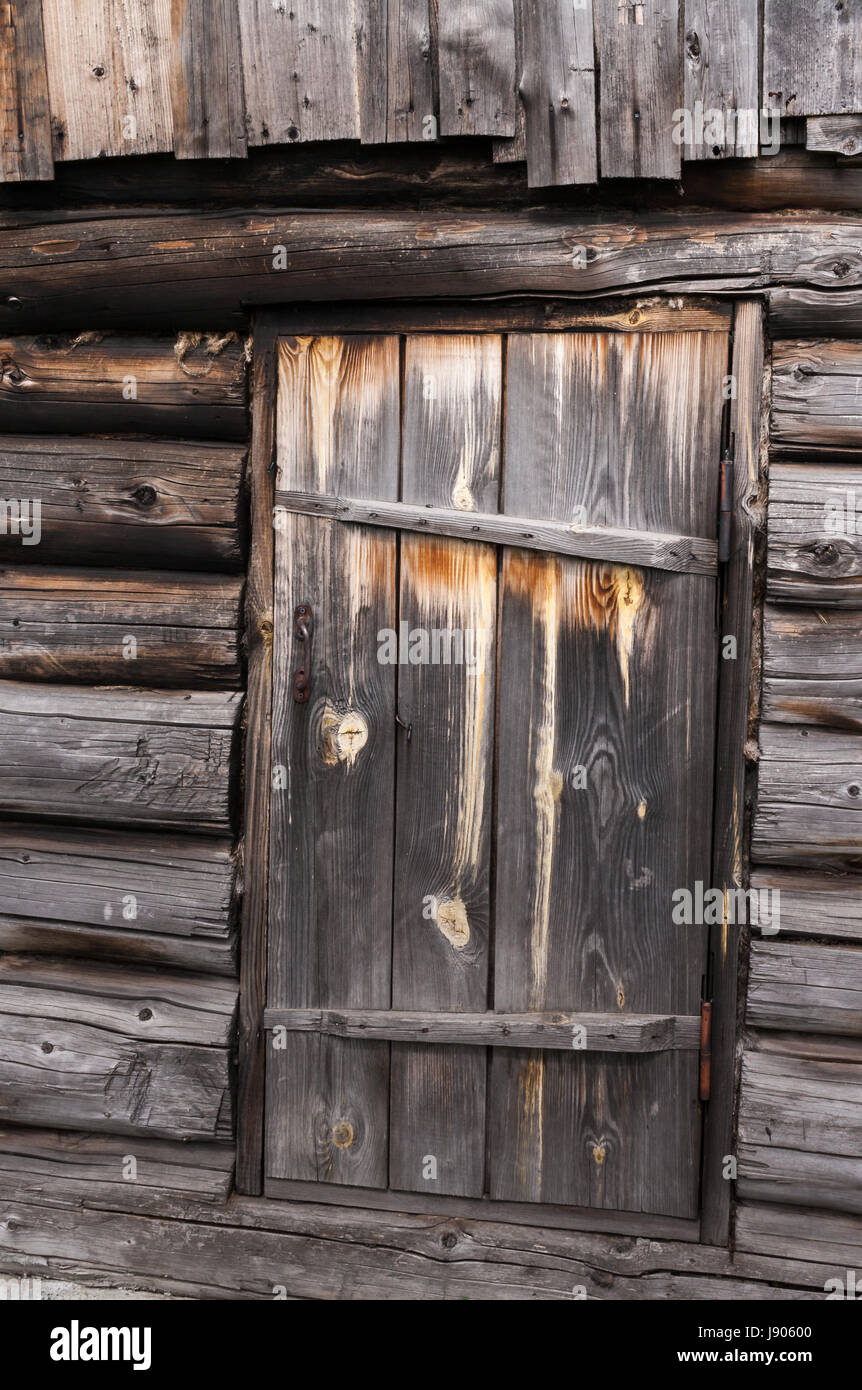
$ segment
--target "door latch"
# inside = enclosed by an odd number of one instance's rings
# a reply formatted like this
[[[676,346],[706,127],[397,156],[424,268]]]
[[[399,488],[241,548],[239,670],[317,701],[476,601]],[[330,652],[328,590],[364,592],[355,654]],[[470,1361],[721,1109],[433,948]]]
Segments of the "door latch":
[[[311,607],[307,604],[299,604],[294,610],[294,636],[296,640],[305,643],[305,650],[302,664],[296,669],[293,679],[293,696],[296,703],[301,704],[309,701],[311,690],[311,651],[313,624]]]

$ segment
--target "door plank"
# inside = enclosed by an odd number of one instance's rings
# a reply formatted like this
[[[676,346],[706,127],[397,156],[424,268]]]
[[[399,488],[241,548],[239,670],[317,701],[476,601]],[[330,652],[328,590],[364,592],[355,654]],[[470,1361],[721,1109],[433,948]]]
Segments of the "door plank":
[[[272,901],[268,1001],[275,1007],[388,1007],[390,1001],[395,695],[395,670],[377,660],[377,631],[395,624],[396,542],[391,534],[293,515],[276,532],[273,760],[270,891]],[[279,476],[288,487],[344,487],[378,496],[397,498],[399,461],[399,353],[398,338],[285,338],[281,343],[277,427]],[[271,1176],[386,1187],[389,1044],[293,1034],[274,1039],[267,1053],[267,1173]],[[299,602],[312,608],[311,695],[307,705],[293,702],[292,672],[306,661],[306,648],[293,635],[293,612]]]
[[[412,730],[409,741],[402,729],[398,751],[392,1006],[399,1009],[484,1010],[487,1005],[497,559],[492,546],[407,534],[401,541],[399,621],[410,630],[463,632],[462,662],[413,663],[398,665],[398,714]],[[406,339],[404,380],[402,500],[491,512],[497,507],[503,347],[499,336],[458,335]],[[393,1044],[390,1177],[392,1187],[472,1196],[481,1195],[484,1184],[485,1053],[471,1048]]]

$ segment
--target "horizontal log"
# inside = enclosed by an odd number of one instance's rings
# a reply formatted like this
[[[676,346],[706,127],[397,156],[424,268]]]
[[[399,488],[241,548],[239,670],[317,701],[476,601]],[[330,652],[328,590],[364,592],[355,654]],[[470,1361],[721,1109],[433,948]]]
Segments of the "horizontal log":
[[[751,873],[751,887],[758,891],[766,890],[780,894],[780,928],[782,936],[825,937],[843,941],[862,941],[862,894],[859,878],[852,874],[822,874],[795,872],[791,870],[771,870],[758,869]]]
[[[103,958],[234,975],[235,969],[233,930],[235,865],[230,841],[195,837],[46,827],[0,825],[0,950]]]
[[[857,114],[808,117],[806,121],[806,150],[839,153],[847,157],[862,154],[862,115]]]
[[[762,1147],[788,1148],[811,1154],[835,1155],[859,1159],[862,1152],[862,1067],[851,1063],[823,1062],[756,1053],[744,1053],[740,1090],[739,1137],[741,1142]]]
[[[721,213],[657,214],[622,221],[554,209],[523,211],[428,213],[418,212],[204,212],[67,221],[17,227],[5,234],[0,255],[0,330],[19,333],[37,328],[120,322],[137,327],[182,318],[243,324],[249,307],[304,300],[337,301],[366,298],[371,285],[376,299],[539,293],[590,296],[622,293],[746,292],[780,283],[846,290],[862,284],[862,260],[855,217],[814,213],[803,217]]]
[[[268,1008],[265,1012],[265,1028],[319,1034],[344,1038],[484,1046],[501,1046],[638,1053],[697,1049],[700,1044],[700,1017],[679,1015],[636,1015],[592,1013],[476,1014],[383,1010],[337,1010]]]
[[[846,1271],[862,1266],[862,1217],[854,1214],[825,1211],[818,1208],[799,1208],[770,1203],[743,1202],[737,1207],[735,1227],[736,1250],[741,1254],[752,1252],[762,1257],[784,1258],[790,1257],[798,1261],[822,1262],[826,1266],[819,1296],[823,1297],[826,1277],[846,1281]]]
[[[240,682],[239,626],[242,580],[216,575],[153,574],[119,571],[20,568],[0,570],[0,674],[2,678],[156,686],[238,686]]]
[[[862,1040],[848,1036],[790,1032],[782,1030],[764,1031],[757,1029],[745,1029],[742,1035],[745,1049],[754,1052],[761,1052],[806,1060],[818,1060],[862,1064]]]
[[[606,526],[580,525],[435,507],[421,507],[400,503],[323,496],[319,494],[277,490],[275,494],[274,525],[278,528],[287,512],[334,519],[341,522],[385,527],[606,561],[697,574],[715,574],[717,570],[717,542],[711,539]]]
[[[230,793],[234,735],[241,704],[240,695],[220,692],[159,692],[110,688],[95,689],[2,682],[0,686],[0,737],[5,751],[0,770],[0,810],[129,825],[152,822],[167,826],[225,830],[230,824]]]
[[[776,342],[773,349],[771,437],[773,444],[784,451],[827,454],[845,451],[862,451],[862,395],[858,390],[862,375],[862,342],[837,339],[804,342]]]
[[[224,1203],[229,1198],[235,1151],[231,1145],[191,1142],[182,1143],[136,1136],[131,1156],[127,1137],[33,1128],[0,1128],[0,1173],[9,1181],[14,1174],[32,1200],[52,1199],[64,1183],[74,1183],[81,1194],[97,1192],[107,1202],[112,1200],[125,1208],[145,1204],[148,1197],[165,1194],[202,1203]],[[129,1155],[135,1160],[134,1181],[127,1178]]]
[[[760,862],[854,867],[862,863],[862,741],[853,732],[768,724],[761,726],[758,794],[752,841],[752,859]]]
[[[783,1148],[742,1142],[738,1144],[737,1156],[738,1162],[736,1193],[739,1198],[759,1202],[771,1202],[804,1207],[815,1207],[862,1215],[862,1158],[807,1153],[794,1148]]]
[[[767,597],[773,601],[841,608],[862,609],[862,467],[833,464],[774,463],[770,469],[769,500]]]
[[[398,333],[425,332],[560,332],[573,330],[627,332],[729,332],[732,315],[732,304],[715,299],[658,295],[634,301],[584,303],[562,297],[521,298],[509,297],[502,301],[488,300],[414,300],[352,304],[307,304],[279,309],[280,331],[295,335],[323,335],[350,332]]]
[[[117,564],[173,570],[239,570],[244,565],[240,515],[244,452],[233,446],[195,442],[26,437],[0,435],[0,498],[20,501],[39,502],[39,544],[26,544],[12,527],[0,527],[0,562],[11,563]]]
[[[779,287],[768,290],[768,323],[773,338],[862,337],[862,295],[858,290],[829,292],[802,287],[790,288]],[[862,166],[857,172],[862,176]]]
[[[763,619],[763,680],[761,718],[775,722],[815,724],[862,731],[862,612],[828,611],[765,604]]]
[[[244,441],[248,437],[247,394],[244,348],[237,336],[181,335],[176,339],[87,334],[0,338],[0,409],[6,431],[46,433],[57,429],[69,434],[118,432]]]
[[[793,1029],[837,1035],[862,1036],[862,948],[756,939],[751,944],[746,1020],[749,1026],[768,1029]]]

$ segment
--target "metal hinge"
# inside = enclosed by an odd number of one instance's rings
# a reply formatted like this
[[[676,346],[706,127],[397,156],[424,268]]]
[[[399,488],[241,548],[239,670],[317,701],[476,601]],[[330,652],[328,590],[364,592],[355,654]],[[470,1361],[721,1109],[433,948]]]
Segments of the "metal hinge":
[[[720,564],[727,564],[730,558],[733,512],[734,490],[734,438],[732,435],[730,441],[725,445],[720,464],[719,512],[718,531],[718,560]]]
[[[712,1003],[704,1000],[701,1007],[700,1049],[699,1060],[699,1097],[702,1102],[710,1100],[711,1072],[711,1023]]]

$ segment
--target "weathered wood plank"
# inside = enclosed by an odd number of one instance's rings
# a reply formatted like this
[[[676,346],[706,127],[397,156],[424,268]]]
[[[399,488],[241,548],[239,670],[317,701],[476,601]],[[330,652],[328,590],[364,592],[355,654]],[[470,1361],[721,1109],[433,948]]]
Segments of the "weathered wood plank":
[[[0,809],[9,812],[131,825],[153,822],[166,826],[224,830],[230,824],[230,789],[234,736],[242,697],[222,692],[159,692],[30,685],[5,680],[0,685],[0,726],[5,752],[0,774]]]
[[[795,1148],[775,1147],[742,1142],[738,1146],[738,1174],[735,1186],[736,1194],[745,1201],[778,1203],[798,1207],[812,1207],[844,1213],[862,1215],[862,1161],[857,1157],[805,1153]]]
[[[488,135],[502,137],[514,136],[516,127],[515,70],[515,25],[513,0],[437,0],[440,107],[440,131],[443,136]]]
[[[187,576],[119,571],[21,568],[0,570],[0,678],[149,686],[224,686],[236,688],[240,685],[239,617],[242,579],[210,575]]]
[[[770,330],[774,338],[801,338],[824,337],[829,338],[862,336],[862,294],[855,290],[831,293],[799,286],[795,288],[775,288],[768,291],[769,319]]]
[[[395,668],[378,661],[378,631],[396,626],[396,541],[391,535],[293,515],[275,537],[275,577],[268,1003],[284,1007],[387,1007],[390,1000],[395,733]],[[374,496],[397,496],[399,464],[399,346],[397,337],[287,338],[280,340],[277,436],[279,481],[291,487],[346,485]],[[374,1186],[387,1185],[388,1044],[296,1035],[267,1050],[266,1174],[272,1176]],[[311,606],[311,650],[296,633],[294,612],[297,603]],[[294,671],[310,664],[311,682],[309,701],[297,704],[293,695]]]
[[[853,1064],[805,1060],[757,1053],[746,1053],[743,1057],[740,1103],[740,1137],[742,1142],[764,1146],[794,1149],[811,1154],[830,1154],[859,1159],[862,1136],[862,1068]]]
[[[236,570],[242,567],[241,497],[244,455],[237,447],[197,442],[91,439],[2,435],[0,439],[0,497],[28,503],[28,527],[32,528],[35,502],[39,501],[39,544],[24,544],[12,526],[0,529],[0,557],[4,563],[123,564],[179,570]]]
[[[0,181],[53,180],[51,125],[41,8],[29,0],[7,0],[0,15]]]
[[[595,90],[595,67],[592,0],[573,5],[570,0],[520,0],[520,56],[519,91],[524,111],[525,133],[524,147],[530,187],[592,183],[598,180]]]
[[[783,449],[789,446],[808,455],[833,451],[862,450],[862,394],[858,388],[862,379],[862,343],[839,340],[801,342],[777,342],[774,347],[771,433],[773,444]]]
[[[230,841],[104,831],[28,827],[20,829],[0,826],[0,949],[61,955],[70,954],[180,967],[231,975],[236,972],[232,938],[234,863]]]
[[[244,349],[235,335],[182,335],[176,339],[94,334],[0,338],[0,404],[5,432],[140,433],[246,441],[247,433],[247,396]]]
[[[266,1027],[352,1038],[382,1038],[394,1041],[441,1043],[453,1045],[528,1047],[572,1049],[576,1045],[592,1051],[649,1052],[696,1049],[700,1046],[700,1016],[642,1016],[611,1014],[570,1013],[522,1014],[484,1013],[480,1014],[387,1010],[290,1010],[270,1008],[265,1012]]]
[[[490,930],[490,876],[496,638],[497,558],[492,546],[407,534],[401,538],[399,620],[409,632],[425,633],[426,660],[398,667],[398,713],[410,736],[401,731],[397,754],[392,1003],[393,1009],[480,1012],[488,1005]],[[408,504],[459,507],[466,513],[495,511],[499,494],[503,348],[499,336],[407,337],[405,350],[402,439],[402,500]],[[390,1186],[410,1190],[477,1196],[484,1190],[486,1057],[483,1051],[397,1043],[392,1046]],[[461,650],[433,653],[433,631],[460,635]]]
[[[763,104],[779,108],[784,116],[825,115],[862,110],[862,60],[859,53],[862,36],[862,16],[856,3],[811,4],[804,0],[765,0],[763,24]]]
[[[431,5],[428,0],[357,0],[357,25],[360,131],[363,144],[429,140],[436,135],[435,56],[432,41]]]
[[[735,1226],[737,1251],[754,1253],[762,1258],[791,1256],[794,1260],[821,1261],[824,1267],[819,1296],[823,1296],[826,1279],[838,1277],[844,1280],[848,1269],[856,1269],[862,1261],[862,1216],[824,1211],[812,1208],[790,1208],[774,1203],[759,1203],[743,1202],[737,1209]]]
[[[758,798],[752,837],[752,857],[759,862],[830,867],[853,866],[862,862],[862,742],[853,732],[768,724],[761,726]]]
[[[717,543],[713,540],[699,537],[665,534],[655,531],[547,521],[539,518],[500,516],[485,512],[462,512],[449,508],[324,496],[319,494],[276,491],[276,506],[287,512],[331,518],[342,522],[371,525],[553,553],[688,573],[709,574],[717,573]]]
[[[770,469],[769,502],[767,597],[774,602],[813,605],[818,608],[862,609],[862,467],[775,463]]]
[[[594,0],[599,69],[600,157],[602,177],[679,178],[681,170],[681,144],[674,141],[674,111],[682,106],[682,79],[679,48],[679,6],[660,0]]]
[[[127,1137],[32,1128],[0,1129],[0,1182],[14,1181],[35,1200],[45,1199],[50,1203],[64,1186],[74,1186],[83,1195],[96,1193],[108,1204],[112,1199],[126,1210],[163,1196],[200,1203],[225,1203],[230,1195],[233,1161],[233,1146],[193,1142],[179,1143],[136,1136],[133,1155],[135,1162],[134,1179],[129,1178],[129,1142]]]
[[[42,10],[54,137],[54,157],[59,160],[84,160],[106,155],[139,154],[172,150],[172,124],[170,86],[171,40],[171,0],[151,0],[146,6],[126,4],[121,0],[43,0]]]
[[[746,1018],[751,1027],[796,1029],[806,1032],[862,1036],[862,952],[854,947],[752,940]]]
[[[778,891],[781,915],[780,924],[782,934],[794,937],[823,937],[862,942],[862,895],[857,877],[846,874],[809,874],[784,870],[761,870],[752,873],[750,886],[757,891]]]
[[[684,0],[684,107],[692,116],[692,139],[685,143],[684,158],[694,161],[733,157],[751,158],[758,155],[760,23],[757,0]]]
[[[838,153],[849,157],[862,153],[862,114],[811,117],[806,120],[806,148],[813,151]]]
[[[371,276],[377,299],[422,298],[519,293],[594,295],[617,294],[633,285],[639,294],[748,291],[775,284],[850,288],[862,282],[857,220],[851,216],[820,213],[799,217],[733,213],[649,214],[633,223],[556,209],[452,212],[442,224],[438,213],[345,211],[254,214],[218,211],[75,221],[73,237],[66,222],[24,226],[5,234],[0,249],[0,329],[79,327],[80,323],[173,324],[180,315],[232,325],[245,323],[249,307],[303,300],[346,301],[367,297]]]
[[[775,722],[815,724],[862,731],[862,613],[784,607],[767,604],[764,609],[762,718]]]
[[[243,157],[247,154],[238,5],[238,0],[171,0],[172,46],[171,89],[174,155],[180,159]]]
[[[360,138],[354,5],[323,0],[291,0],[291,4],[272,4],[270,0],[246,0],[239,6],[247,128],[249,145]]]

